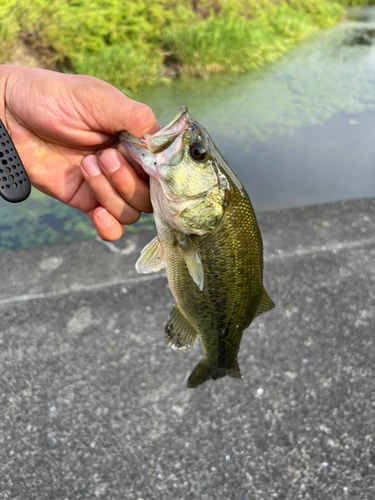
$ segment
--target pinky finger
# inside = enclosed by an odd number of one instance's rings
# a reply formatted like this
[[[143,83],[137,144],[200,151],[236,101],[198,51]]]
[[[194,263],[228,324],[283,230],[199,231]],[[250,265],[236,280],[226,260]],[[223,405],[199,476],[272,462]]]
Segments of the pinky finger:
[[[106,209],[100,206],[85,213],[93,223],[101,239],[107,241],[113,241],[117,240],[122,237],[124,233],[124,229],[122,225],[119,221],[112,216]]]

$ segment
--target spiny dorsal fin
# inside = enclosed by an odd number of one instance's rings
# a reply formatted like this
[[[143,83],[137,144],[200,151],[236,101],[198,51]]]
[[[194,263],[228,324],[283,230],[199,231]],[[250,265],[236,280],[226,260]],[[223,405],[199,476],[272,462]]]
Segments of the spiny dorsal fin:
[[[177,238],[179,244],[179,248],[192,278],[198,287],[203,291],[204,276],[204,272],[202,262],[198,250],[194,244],[191,240],[189,236],[184,235],[181,237]]]
[[[265,290],[263,290],[263,295],[257,310],[254,317],[255,318],[268,311],[275,307],[275,305],[271,299],[270,299]]]
[[[159,240],[156,235],[143,249],[139,258],[136,263],[136,269],[138,273],[146,273],[157,272],[165,267],[162,247]]]
[[[187,350],[193,347],[197,334],[193,329],[190,324],[185,318],[179,311],[175,305],[171,312],[169,317],[168,322],[165,328],[165,339],[168,346],[174,349],[183,350]]]

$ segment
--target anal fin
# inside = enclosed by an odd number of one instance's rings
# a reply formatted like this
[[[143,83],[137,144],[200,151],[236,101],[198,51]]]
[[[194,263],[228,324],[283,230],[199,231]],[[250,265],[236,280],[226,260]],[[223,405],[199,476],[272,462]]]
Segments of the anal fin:
[[[158,236],[155,236],[143,249],[139,258],[136,263],[136,269],[138,273],[146,273],[157,272],[165,267],[162,248]]]
[[[168,322],[165,328],[165,339],[168,346],[174,349],[181,350],[187,350],[193,347],[197,334],[190,324],[180,312],[175,305],[171,312],[169,317]]]
[[[256,312],[254,318],[255,318],[268,311],[275,307],[274,303],[269,297],[265,290],[263,290],[263,295]]]

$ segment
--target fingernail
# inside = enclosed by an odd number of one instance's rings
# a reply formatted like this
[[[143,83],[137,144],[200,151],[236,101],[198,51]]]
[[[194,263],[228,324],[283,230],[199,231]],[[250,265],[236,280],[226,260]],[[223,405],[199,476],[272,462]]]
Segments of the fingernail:
[[[119,169],[121,165],[121,164],[118,157],[116,153],[112,151],[106,151],[101,154],[99,160],[100,163],[107,172],[112,173]]]
[[[102,172],[100,168],[98,160],[96,156],[90,155],[92,156],[85,157],[82,161],[82,166],[85,171],[88,175],[92,177],[97,175],[101,173]]]
[[[102,210],[96,213],[96,215],[100,223],[104,226],[108,226],[112,224],[113,222],[113,217],[103,208]]]

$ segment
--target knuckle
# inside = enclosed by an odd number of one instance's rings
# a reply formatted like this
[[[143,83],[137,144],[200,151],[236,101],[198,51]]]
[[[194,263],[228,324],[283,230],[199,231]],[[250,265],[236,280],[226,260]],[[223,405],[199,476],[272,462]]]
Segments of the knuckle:
[[[148,105],[141,103],[137,103],[135,111],[136,111],[136,115],[139,126],[140,129],[144,130],[144,133],[146,133],[155,126],[156,120],[154,113]]]

